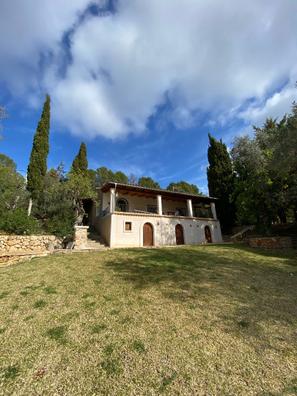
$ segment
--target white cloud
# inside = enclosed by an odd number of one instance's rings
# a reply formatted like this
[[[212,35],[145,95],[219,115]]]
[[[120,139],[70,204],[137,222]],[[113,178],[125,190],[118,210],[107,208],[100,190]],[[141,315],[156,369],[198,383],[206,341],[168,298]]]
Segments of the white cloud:
[[[171,119],[181,128],[193,125],[199,112],[212,112],[217,119],[226,120],[230,114],[242,117],[245,121],[258,119],[273,109],[288,111],[287,104],[294,91],[291,85],[262,105],[264,99],[287,79],[296,77],[294,67],[297,57],[297,2],[290,0],[253,0],[249,1],[191,0],[119,0],[117,13],[104,16],[90,16],[76,25],[78,15],[84,11],[90,1],[84,0],[74,0],[62,3],[57,0],[38,1],[2,0],[0,7],[1,22],[0,26],[1,76],[10,87],[26,91],[28,86],[48,90],[53,99],[53,114],[59,122],[74,133],[91,136],[101,135],[113,138],[123,137],[130,132],[139,133],[145,130],[149,117],[154,114],[158,106],[169,100],[172,108]],[[71,61],[63,77],[58,71],[62,55],[61,40],[64,33],[75,26],[70,49]],[[46,68],[38,80],[38,63],[41,52],[51,52],[53,57],[50,67]],[[237,110],[251,97],[262,107],[250,107],[244,112]]]
[[[243,119],[246,123],[261,126],[265,121],[267,117],[276,118],[279,120],[287,113],[290,111],[293,102],[296,98],[296,88],[293,83],[287,85],[279,92],[277,92],[268,97],[267,100],[262,103],[249,106],[245,111],[241,112],[238,116]]]

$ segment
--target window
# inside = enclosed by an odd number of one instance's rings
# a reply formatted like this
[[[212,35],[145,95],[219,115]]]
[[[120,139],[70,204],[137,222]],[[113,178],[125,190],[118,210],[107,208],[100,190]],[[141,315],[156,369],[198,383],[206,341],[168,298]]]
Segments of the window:
[[[157,213],[157,205],[147,205],[147,212],[152,213],[158,214]]]
[[[213,218],[212,213],[210,205],[205,204],[201,204],[199,205],[195,205],[194,210],[194,215],[195,217],[208,218]]]
[[[132,231],[132,222],[125,222],[125,231]]]
[[[122,212],[128,212],[128,202],[127,200],[123,198],[119,198],[117,201],[116,206],[116,210]]]
[[[175,215],[178,216],[186,216],[186,208],[176,208],[176,210]]]

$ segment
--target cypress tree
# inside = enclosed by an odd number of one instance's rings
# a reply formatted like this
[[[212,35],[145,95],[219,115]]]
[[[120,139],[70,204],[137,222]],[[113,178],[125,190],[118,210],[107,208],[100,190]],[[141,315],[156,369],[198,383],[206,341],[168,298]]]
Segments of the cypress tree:
[[[217,140],[209,134],[209,138],[208,159],[209,165],[207,169],[208,185],[210,195],[219,199],[217,205],[217,211],[218,217],[221,223],[222,230],[227,233],[234,224],[235,217],[234,212],[234,206],[232,200],[234,189],[234,178],[232,162],[226,146],[222,141]]]
[[[87,149],[85,143],[82,142],[80,146],[79,151],[77,155],[74,159],[71,168],[74,173],[86,172],[88,168],[87,151]]]
[[[44,178],[46,174],[47,170],[47,158],[49,150],[49,141],[50,119],[50,98],[47,94],[43,109],[42,114],[37,127],[33,142],[33,145],[27,172],[27,190],[30,192],[33,199],[37,198],[43,190],[44,182]]]

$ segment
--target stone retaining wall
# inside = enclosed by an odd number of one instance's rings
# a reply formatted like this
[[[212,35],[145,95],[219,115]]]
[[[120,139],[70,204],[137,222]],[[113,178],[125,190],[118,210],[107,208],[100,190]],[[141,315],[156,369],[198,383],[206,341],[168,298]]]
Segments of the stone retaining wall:
[[[258,247],[266,249],[285,249],[292,248],[292,239],[289,237],[255,237],[253,238],[249,238],[248,241],[248,245],[251,247]]]
[[[27,236],[19,235],[0,235],[0,253],[14,253],[21,252],[19,253],[42,252],[53,251],[53,250],[62,248],[62,239],[52,235],[25,235]]]

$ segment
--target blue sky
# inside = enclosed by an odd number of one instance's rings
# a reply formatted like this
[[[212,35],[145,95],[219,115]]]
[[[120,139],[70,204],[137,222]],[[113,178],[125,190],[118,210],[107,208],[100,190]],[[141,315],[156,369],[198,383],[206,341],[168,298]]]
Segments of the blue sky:
[[[4,139],[0,143],[0,151],[12,157],[17,163],[18,169],[25,174],[34,134],[46,92],[52,97],[52,120],[48,166],[53,168],[63,161],[68,169],[82,140],[87,143],[90,168],[105,166],[140,176],[144,175],[154,177],[164,188],[172,181],[186,180],[197,185],[207,194],[206,174],[208,131],[231,146],[234,136],[250,133],[254,124],[261,125],[267,116],[279,117],[290,110],[291,103],[296,97],[295,83],[297,79],[297,3],[290,0],[237,1],[231,0],[225,5],[219,0],[204,1],[200,0],[132,0],[104,1],[74,0],[63,5],[57,0],[46,0],[37,3],[33,0],[2,0],[0,4],[0,104],[6,107],[9,117],[4,123]]]

